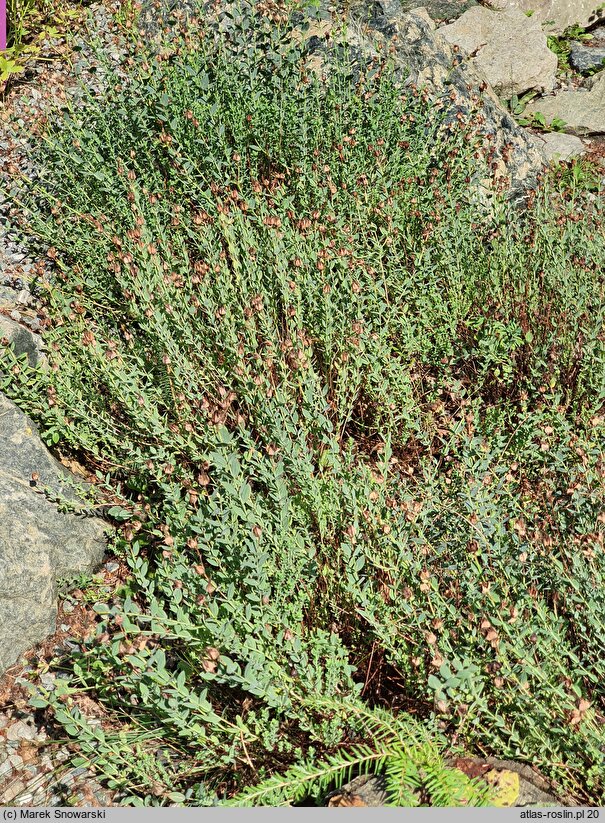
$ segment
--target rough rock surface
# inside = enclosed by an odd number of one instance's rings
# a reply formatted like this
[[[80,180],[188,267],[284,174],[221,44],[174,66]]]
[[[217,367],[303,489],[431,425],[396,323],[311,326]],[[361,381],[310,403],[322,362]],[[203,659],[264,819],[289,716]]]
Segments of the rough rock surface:
[[[538,176],[543,171],[544,159],[534,136],[517,125],[483,77],[472,64],[454,52],[452,46],[439,34],[424,7],[405,14],[397,0],[375,1],[372,5],[373,14],[370,19],[359,12],[359,5],[353,5],[350,11],[352,22],[358,24],[357,32],[350,24],[348,38],[364,52],[368,52],[377,40],[394,46],[396,59],[409,73],[405,82],[426,88],[430,98],[444,110],[444,128],[455,125],[460,117],[465,123],[475,116],[477,136],[490,143],[492,169],[495,177],[505,182],[513,202],[522,202],[528,190],[535,186]],[[486,185],[486,181],[474,181],[480,186]]]
[[[330,793],[325,797],[325,805],[332,807],[378,807],[385,806],[388,801],[388,794],[386,790],[386,781],[382,776],[372,775],[359,775],[337,790]]]
[[[431,18],[438,23],[457,19],[461,15],[470,8],[479,6],[476,0],[427,0],[425,6]],[[402,0],[401,7],[403,12],[408,12],[417,9],[418,5],[418,0]]]
[[[582,73],[587,73],[601,69],[605,69],[605,26],[599,26],[590,32],[591,36],[591,40],[578,40],[570,42],[570,53],[569,60],[571,67]]]
[[[579,72],[584,73],[590,72],[596,69],[601,69],[605,68],[605,45],[598,47],[592,47],[582,43],[577,42],[571,44],[571,48],[569,60],[571,66]]]
[[[43,352],[43,343],[40,336],[14,320],[1,314],[0,315],[0,340],[7,340],[12,347],[15,354],[19,356],[23,354],[27,354],[29,363],[32,367],[45,362],[45,356]]]
[[[554,132],[549,132],[536,135],[536,139],[541,145],[543,154],[547,162],[559,160],[565,162],[582,155],[586,153],[587,149],[583,142],[579,137],[569,134]]]
[[[33,712],[27,706],[20,709],[10,708],[0,714],[0,805],[15,807],[114,806],[114,792],[104,789],[86,768],[73,766],[70,761],[70,751],[66,746],[51,743],[52,734],[38,724]],[[41,675],[50,691],[54,688],[55,674],[48,673]],[[25,688],[29,682],[22,679]]]
[[[525,13],[532,12],[531,16],[544,26],[545,31],[550,34],[561,34],[568,27],[578,24],[584,28],[596,25],[601,19],[605,19],[605,9],[597,8],[602,4],[597,0],[489,0],[486,4],[495,9],[515,9]]]
[[[483,769],[488,769],[492,772],[512,772],[518,776],[517,793],[510,805],[517,807],[546,806],[573,806],[577,805],[572,798],[563,794],[559,795],[555,793],[549,781],[539,772],[528,765],[514,761],[500,759],[488,756],[485,760],[477,759],[470,759]]]
[[[562,91],[553,96],[541,98],[529,104],[525,110],[530,113],[539,111],[544,115],[546,122],[550,123],[556,118],[565,122],[564,131],[570,134],[584,135],[605,133],[605,72],[594,83],[589,91],[583,89],[576,91]]]
[[[98,518],[61,512],[39,489],[49,487],[54,495],[71,499],[76,506],[79,502],[76,492],[69,486],[67,472],[52,457],[40,441],[33,425],[24,414],[0,393],[0,673],[17,661],[20,654],[54,631],[56,611],[55,594],[57,577],[90,571],[101,562],[105,548],[104,533],[107,526]],[[31,473],[36,473],[40,477],[34,484]],[[80,502],[78,508],[85,512],[85,506]]]
[[[548,48],[547,39],[538,20],[533,17],[528,17],[518,10],[494,11],[484,7],[474,7],[465,12],[452,24],[441,27],[438,31],[450,44],[458,46],[466,55],[472,55],[472,62],[499,95],[509,99],[513,94],[520,95],[528,91],[549,91],[554,88],[558,57]]]

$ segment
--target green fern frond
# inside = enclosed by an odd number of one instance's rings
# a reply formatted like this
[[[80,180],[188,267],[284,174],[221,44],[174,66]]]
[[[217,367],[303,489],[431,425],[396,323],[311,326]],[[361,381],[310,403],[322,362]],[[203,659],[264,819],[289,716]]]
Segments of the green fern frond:
[[[490,797],[490,787],[479,779],[470,779],[458,769],[445,767],[442,763],[428,766],[423,782],[426,792],[431,796],[431,805],[440,807],[455,806],[484,806],[489,805]]]
[[[293,766],[284,773],[275,775],[256,786],[251,787],[221,805],[243,807],[264,805],[275,806],[290,805],[312,794],[322,794],[334,783],[341,785],[351,778],[354,773],[366,773],[372,768],[378,770],[382,769],[391,753],[386,747],[377,750],[369,746],[358,746],[347,751],[343,750],[336,755],[332,755],[319,762],[310,762]]]
[[[418,765],[414,760],[405,757],[404,751],[399,751],[396,756],[390,759],[386,765],[384,773],[387,791],[391,805],[398,807],[416,807],[420,805],[419,791],[422,786],[422,776]]]
[[[403,752],[408,753],[427,746],[436,753],[442,742],[431,736],[429,732],[424,726],[409,715],[394,715],[390,712],[378,707],[370,708],[362,702],[348,698],[346,702],[323,695],[318,697],[305,697],[300,699],[307,710],[314,710],[324,716],[330,713],[339,714],[344,721],[353,722],[365,739],[370,738],[374,741],[374,745],[387,743],[389,747],[398,746]]]
[[[303,700],[307,708],[326,713],[340,713],[344,719],[357,721],[357,733],[367,740],[365,744],[344,749],[322,761],[295,765],[282,774],[274,775],[258,785],[247,789],[224,804],[231,806],[290,805],[310,796],[320,796],[333,786],[340,787],[355,775],[371,773],[385,775],[389,798],[387,806],[408,807],[427,805],[440,807],[455,806],[483,806],[489,803],[489,790],[478,781],[471,780],[459,770],[448,767],[442,756],[444,741],[430,735],[429,730],[408,715],[396,716],[380,708],[371,709],[356,701],[344,703],[334,698],[320,696]]]

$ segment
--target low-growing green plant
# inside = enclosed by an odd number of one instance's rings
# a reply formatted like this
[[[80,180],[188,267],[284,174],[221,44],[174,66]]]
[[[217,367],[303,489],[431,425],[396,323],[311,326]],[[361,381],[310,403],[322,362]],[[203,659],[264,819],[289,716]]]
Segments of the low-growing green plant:
[[[572,70],[569,60],[571,49],[570,41],[575,40],[582,41],[591,39],[593,36],[578,24],[570,25],[561,35],[547,35],[547,42],[548,48],[556,54],[558,61],[558,70],[563,74],[569,74]]]
[[[138,36],[137,26],[137,22],[139,18],[140,8],[133,0],[120,0],[119,6],[114,12],[113,17],[119,29],[124,33],[132,37]]]
[[[486,796],[439,761],[448,744],[525,759],[595,804],[602,800],[605,618],[602,515],[605,372],[602,223],[581,190],[542,188],[520,214],[502,196],[483,207],[469,183],[488,169],[469,127],[445,135],[440,108],[400,82],[386,59],[365,66],[356,81],[335,32],[328,75],[319,80],[308,70],[306,48],[291,41],[292,20],[268,21],[262,6],[243,4],[223,20],[224,36],[201,27],[173,37],[159,57],[133,48],[128,82],[107,67],[108,94],[56,119],[36,158],[41,173],[22,202],[25,232],[33,249],[45,246],[56,271],[45,289],[48,371],[34,370],[5,347],[0,383],[49,437],[93,464],[114,505],[118,547],[128,559],[132,578],[110,602],[97,604],[98,634],[66,662],[71,677],[34,705],[47,706],[124,803],[142,805],[293,802],[368,762],[384,768],[399,803],[483,803]],[[77,702],[81,691],[94,696],[122,731],[91,724]],[[422,745],[400,749],[402,729]]]
[[[0,91],[6,91],[11,79],[21,75],[32,62],[53,60],[53,57],[42,57],[42,50],[45,40],[60,37],[81,15],[80,10],[67,6],[60,0],[8,0],[6,8],[7,22],[7,48],[0,53]]]
[[[536,97],[536,92],[529,92],[520,97],[514,93],[509,100],[505,100],[504,103],[510,112],[515,118],[519,125],[532,127],[545,132],[561,132],[566,124],[561,118],[555,117],[548,123],[542,113],[538,111],[529,113],[525,111],[528,103]]]
[[[105,577],[101,574],[96,574],[90,575],[83,574],[70,578],[62,578],[57,583],[58,596],[62,599],[69,600],[73,600],[72,593],[79,590],[80,594],[78,601],[82,603],[94,604],[108,601],[114,593],[112,587],[106,584]]]
[[[378,709],[369,710],[363,703],[349,703],[346,707],[336,701],[324,700],[316,702],[309,701],[308,708],[325,712],[335,711],[355,719],[363,735],[364,743],[343,750],[321,762],[314,760],[295,765],[282,774],[273,775],[258,785],[249,787],[228,802],[228,806],[290,805],[314,796],[320,804],[327,790],[336,783],[340,786],[355,774],[385,774],[386,806],[415,807],[422,805],[442,807],[466,805],[475,806],[487,805],[490,798],[489,786],[477,779],[471,780],[462,772],[446,764],[440,751],[445,741],[429,734],[409,717],[396,718],[389,712]]]

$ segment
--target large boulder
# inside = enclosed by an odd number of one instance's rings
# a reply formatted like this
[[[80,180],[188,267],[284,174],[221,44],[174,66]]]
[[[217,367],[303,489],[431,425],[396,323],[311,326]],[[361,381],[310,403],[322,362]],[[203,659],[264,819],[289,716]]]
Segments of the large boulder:
[[[454,20],[458,18],[469,9],[478,6],[477,0],[425,0],[424,6],[433,21],[437,23]],[[400,5],[401,12],[405,13],[417,9],[418,5],[418,0],[401,0]],[[357,3],[358,10],[364,4],[366,8],[371,10],[374,4],[366,0],[362,3]]]
[[[101,563],[104,553],[106,524],[99,518],[90,516],[85,504],[81,502],[67,472],[50,454],[40,440],[33,424],[12,402],[0,393],[0,674],[16,662],[22,653],[54,632],[56,615],[56,582],[58,578],[92,571]],[[79,513],[61,511],[49,498],[55,497],[72,500]],[[44,486],[52,491],[48,497],[43,491]]]
[[[472,62],[498,94],[508,99],[514,94],[519,96],[528,91],[549,91],[554,88],[558,57],[548,48],[546,36],[536,18],[528,17],[516,9],[499,12],[483,7],[475,7],[468,10],[453,23],[439,28],[439,34],[451,44],[457,46],[467,55],[471,56]]]
[[[359,25],[349,25],[347,38],[363,52],[370,53],[382,39],[382,50],[393,45],[395,61],[407,75],[405,82],[425,89],[431,99],[444,113],[443,129],[460,121],[473,124],[473,129],[479,140],[490,146],[492,179],[476,178],[472,184],[478,191],[484,192],[495,183],[507,189],[512,203],[522,204],[529,190],[534,188],[544,168],[544,156],[534,136],[517,125],[477,67],[457,53],[454,47],[444,39],[424,7],[405,13],[397,0],[375,0],[371,4],[373,11],[371,18],[360,16],[355,5],[351,6],[351,22]]]
[[[530,15],[542,25],[548,34],[561,34],[568,28],[577,24],[584,28],[588,28],[605,19],[605,10],[600,0],[488,0],[487,5],[494,9],[514,9]]]

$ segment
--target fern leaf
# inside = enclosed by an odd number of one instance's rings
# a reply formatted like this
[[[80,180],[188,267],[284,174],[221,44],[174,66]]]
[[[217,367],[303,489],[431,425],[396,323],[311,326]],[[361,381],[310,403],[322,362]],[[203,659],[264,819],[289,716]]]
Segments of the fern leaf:
[[[248,788],[222,805],[231,806],[289,805],[312,794],[324,792],[333,782],[341,786],[352,773],[353,769],[357,771],[368,771],[370,767],[381,768],[391,752],[385,748],[376,750],[368,746],[358,746],[347,751],[342,751],[319,762],[309,762],[292,767],[282,774],[275,775],[256,786]]]

